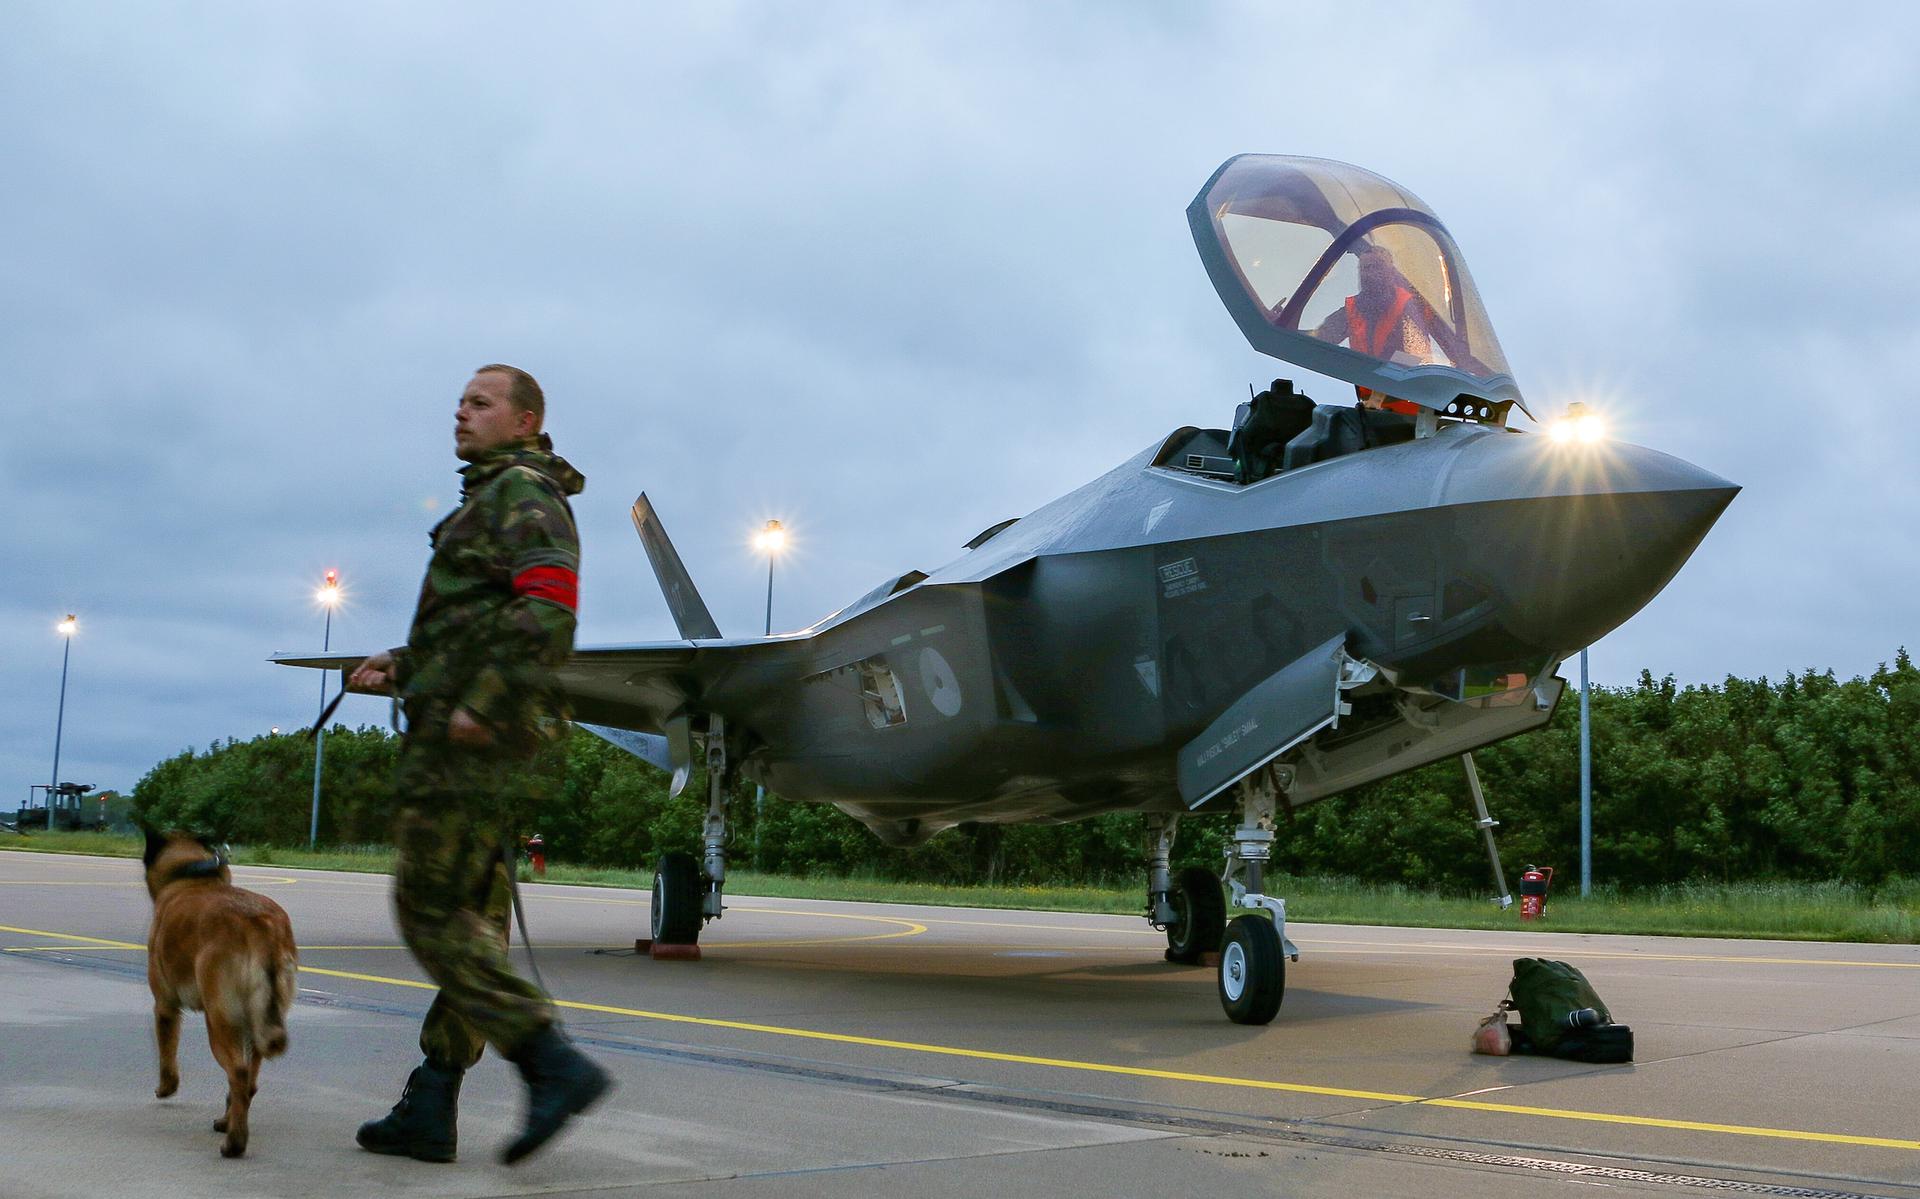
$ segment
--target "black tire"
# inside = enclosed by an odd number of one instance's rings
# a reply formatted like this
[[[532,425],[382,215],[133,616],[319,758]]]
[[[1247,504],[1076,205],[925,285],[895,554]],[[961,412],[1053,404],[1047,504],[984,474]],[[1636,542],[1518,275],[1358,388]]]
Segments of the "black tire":
[[[1197,964],[1204,954],[1220,949],[1226,921],[1224,897],[1219,880],[1208,870],[1198,867],[1190,867],[1180,871],[1168,899],[1176,914],[1176,920],[1167,926],[1166,960],[1186,964]]]
[[[651,923],[652,939],[659,944],[696,944],[703,924],[702,907],[702,886],[699,868],[692,856],[681,852],[668,852],[661,855],[657,863],[653,882]]]
[[[1285,959],[1279,934],[1270,920],[1260,915],[1249,914],[1236,917],[1227,927],[1218,976],[1218,990],[1223,1008],[1230,1019],[1239,1024],[1264,1025],[1272,1021],[1281,1007],[1285,982]]]

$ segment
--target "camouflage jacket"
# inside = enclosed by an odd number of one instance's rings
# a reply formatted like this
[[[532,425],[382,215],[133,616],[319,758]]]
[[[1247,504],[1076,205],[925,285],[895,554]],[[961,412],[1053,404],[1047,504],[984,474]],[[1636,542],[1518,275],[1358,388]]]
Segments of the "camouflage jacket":
[[[429,539],[433,549],[406,646],[394,651],[396,685],[407,714],[409,740],[443,742],[452,712],[463,707],[494,733],[499,749],[526,753],[542,741],[563,736],[564,700],[551,672],[572,653],[577,602],[578,536],[567,497],[581,491],[585,478],[551,450],[551,442],[543,435],[495,450],[464,468],[461,505],[434,528]]]

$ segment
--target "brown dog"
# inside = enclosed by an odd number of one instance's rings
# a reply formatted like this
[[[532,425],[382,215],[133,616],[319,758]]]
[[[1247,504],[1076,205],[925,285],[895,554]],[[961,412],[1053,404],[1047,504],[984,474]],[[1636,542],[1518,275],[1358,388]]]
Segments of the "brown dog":
[[[248,1114],[262,1060],[283,1054],[288,1042],[284,1019],[296,989],[297,953],[287,913],[270,898],[232,886],[226,859],[192,836],[148,832],[144,861],[147,886],[155,906],[148,947],[148,975],[153,996],[159,1056],[158,1098],[169,1097],[179,1088],[177,1055],[181,1008],[204,1011],[212,1053],[230,1081],[225,1113],[213,1127],[226,1135],[220,1152],[229,1158],[244,1154],[248,1141]]]

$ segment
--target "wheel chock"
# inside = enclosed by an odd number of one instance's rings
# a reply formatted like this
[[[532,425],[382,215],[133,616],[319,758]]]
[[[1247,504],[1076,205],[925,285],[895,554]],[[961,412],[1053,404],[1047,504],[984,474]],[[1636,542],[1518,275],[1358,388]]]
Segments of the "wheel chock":
[[[1221,952],[1214,951],[1201,954],[1198,964],[1207,968],[1218,968],[1221,961]]]
[[[701,950],[697,944],[658,943],[650,939],[636,939],[634,945],[636,954],[647,954],[652,960],[701,961]]]

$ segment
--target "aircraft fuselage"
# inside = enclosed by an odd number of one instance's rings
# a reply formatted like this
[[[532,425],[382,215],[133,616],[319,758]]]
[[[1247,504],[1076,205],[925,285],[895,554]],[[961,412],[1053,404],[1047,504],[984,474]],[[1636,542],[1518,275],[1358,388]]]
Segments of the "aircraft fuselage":
[[[1434,707],[1465,671],[1546,677],[1563,657],[1626,620],[1672,577],[1737,489],[1715,476],[1655,451],[1617,444],[1568,448],[1493,427],[1457,423],[1431,437],[1334,458],[1242,486],[1154,464],[1159,446],[1022,519],[924,580],[768,648],[774,660],[707,697],[756,740],[744,768],[784,797],[835,802],[892,840],[912,842],[959,821],[1067,820],[1113,809],[1178,810],[1173,753],[1249,689],[1332,636]],[[767,688],[767,670],[799,679],[797,686]]]

